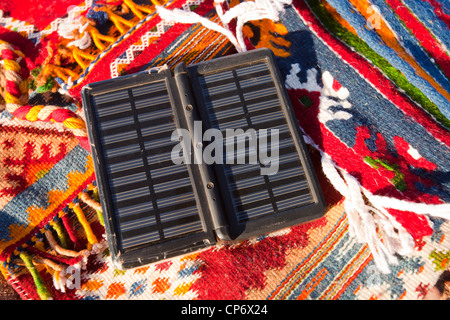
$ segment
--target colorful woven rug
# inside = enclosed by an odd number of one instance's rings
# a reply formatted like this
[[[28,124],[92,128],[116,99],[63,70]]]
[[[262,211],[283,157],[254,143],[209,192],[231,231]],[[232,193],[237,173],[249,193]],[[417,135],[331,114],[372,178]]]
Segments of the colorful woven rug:
[[[110,0],[58,1],[46,0],[38,3],[1,4],[0,28],[0,82],[3,110],[0,114],[0,250],[1,272],[22,299],[403,299],[446,298],[448,293],[443,283],[450,260],[450,120],[450,7],[445,0],[321,0],[257,0],[253,1],[171,0]],[[269,47],[274,53],[298,120],[310,149],[329,208],[325,216],[318,220],[234,245],[219,245],[196,253],[125,271],[115,269],[110,260],[80,97],[81,88],[86,84],[163,65],[174,66],[183,60],[187,64],[260,47]],[[41,17],[37,6],[54,7]]]

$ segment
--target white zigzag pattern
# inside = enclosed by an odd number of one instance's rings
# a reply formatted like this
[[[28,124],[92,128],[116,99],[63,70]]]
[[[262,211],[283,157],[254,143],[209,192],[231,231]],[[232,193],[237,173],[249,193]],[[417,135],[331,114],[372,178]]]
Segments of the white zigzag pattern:
[[[15,30],[18,32],[26,32],[28,39],[32,40],[34,39],[38,44],[43,36],[50,34],[53,32],[58,30],[58,26],[62,23],[67,20],[71,21],[75,20],[79,13],[83,12],[89,9],[92,5],[92,0],[85,0],[84,5],[76,6],[71,6],[66,18],[58,18],[52,21],[49,27],[44,30],[40,31],[33,25],[23,21],[17,20],[13,18],[9,17],[4,17],[4,12],[0,9],[0,25],[2,25],[6,28],[10,30]]]
[[[129,64],[136,58],[135,54],[140,51],[142,51],[149,46],[149,39],[155,37],[159,37],[165,33],[165,27],[175,24],[163,20],[156,25],[157,31],[149,31],[141,36],[141,45],[131,45],[125,52],[125,57],[115,59],[110,65],[111,78],[115,78],[119,76],[119,72],[118,67],[121,64]],[[191,11],[190,8],[193,5],[200,5],[204,0],[190,0],[185,3],[182,7],[184,11]]]
[[[27,33],[27,37],[30,39],[38,37],[37,33],[35,32],[36,28],[35,26],[26,22],[14,19],[10,17],[4,17],[4,13],[3,10],[0,10],[0,24],[2,25],[6,28],[12,30],[17,29],[18,32],[25,32]]]
[[[164,27],[168,24],[163,21],[157,24],[157,31],[149,31],[142,36],[141,35],[141,40],[142,44],[138,45],[131,45],[125,52],[125,58],[118,58],[110,64],[111,76],[113,78],[119,77],[118,66],[121,64],[130,64],[135,58],[135,53],[143,50],[149,46],[149,42],[150,38],[157,37],[161,36],[164,32]]]

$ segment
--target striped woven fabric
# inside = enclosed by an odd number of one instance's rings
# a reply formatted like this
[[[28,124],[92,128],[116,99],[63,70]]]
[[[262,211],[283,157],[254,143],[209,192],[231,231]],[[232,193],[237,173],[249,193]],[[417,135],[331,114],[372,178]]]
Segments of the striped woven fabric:
[[[450,6],[446,0],[249,0],[243,1],[181,0],[87,0],[67,1],[50,15],[38,17],[32,3],[21,11],[11,4],[0,4],[0,53],[1,57],[0,78],[3,110],[0,114],[0,250],[1,272],[22,299],[401,299],[447,298],[442,282],[450,261],[450,151],[450,31]],[[172,68],[180,62],[189,64],[260,47],[270,48],[274,54],[328,204],[328,213],[321,219],[233,245],[219,245],[188,255],[126,271],[116,270],[110,259],[80,96],[81,88],[87,84],[166,65]],[[54,8],[56,1],[47,0],[37,4]]]

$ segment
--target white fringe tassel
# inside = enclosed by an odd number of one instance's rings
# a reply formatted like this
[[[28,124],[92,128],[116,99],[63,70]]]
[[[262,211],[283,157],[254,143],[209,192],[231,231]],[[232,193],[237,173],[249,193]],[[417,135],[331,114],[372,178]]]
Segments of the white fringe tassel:
[[[245,23],[249,21],[253,21],[263,19],[269,19],[275,21],[279,21],[279,13],[284,11],[284,5],[290,5],[293,0],[259,0],[243,2],[235,6],[224,13],[222,5],[226,0],[216,0],[215,5],[216,11],[221,21],[222,25],[217,24],[193,12],[186,11],[179,9],[169,10],[160,6],[156,7],[158,13],[162,19],[169,22],[188,23],[200,23],[207,28],[221,33],[226,36],[235,47],[238,52],[243,52],[247,51],[242,30]],[[228,29],[228,24],[236,18],[236,36]]]
[[[193,12],[185,11],[181,9],[176,9],[170,10],[160,6],[156,6],[157,11],[160,17],[164,20],[168,22],[175,22],[189,24],[200,23],[207,28],[223,34],[230,40],[240,53],[246,50],[240,46],[237,41],[236,38],[231,31]]]
[[[366,189],[361,186],[357,180],[346,171],[335,164],[329,155],[322,153],[322,167],[325,174],[336,190],[344,196],[344,206],[349,221],[350,231],[352,235],[356,236],[359,241],[367,243],[373,255],[374,261],[381,273],[390,273],[389,264],[397,264],[398,260],[394,254],[405,255],[410,254],[414,248],[414,241],[412,237],[396,219],[389,213],[387,209],[394,209],[413,212],[417,214],[428,214],[438,217],[446,218],[450,217],[450,204],[430,204],[418,203],[387,197],[374,195]],[[367,198],[371,205],[366,204],[362,194]],[[378,228],[380,236],[376,233]],[[432,222],[428,220],[431,226]],[[381,242],[380,235],[383,240]]]
[[[75,46],[82,50],[87,48],[92,44],[92,40],[88,32],[85,31],[89,24],[86,22],[83,26],[79,20],[72,20],[68,18],[62,20],[58,27],[58,34],[62,37],[68,39],[76,39],[67,44],[68,47]]]

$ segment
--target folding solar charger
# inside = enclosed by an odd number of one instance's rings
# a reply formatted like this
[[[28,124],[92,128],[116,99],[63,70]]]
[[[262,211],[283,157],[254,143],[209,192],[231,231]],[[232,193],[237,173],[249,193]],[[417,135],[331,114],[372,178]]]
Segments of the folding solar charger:
[[[127,269],[204,248],[218,242],[239,241],[319,218],[324,214],[326,206],[291,107],[272,54],[269,49],[260,49],[187,66],[183,63],[176,66],[173,75],[167,67],[90,84],[83,88],[82,97],[108,239],[113,260],[118,268]]]

